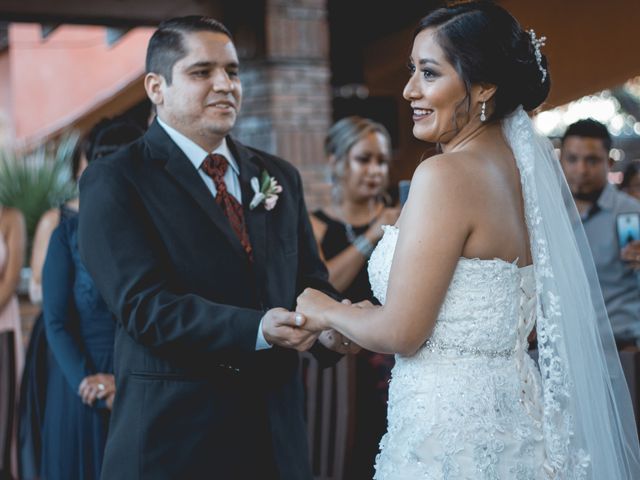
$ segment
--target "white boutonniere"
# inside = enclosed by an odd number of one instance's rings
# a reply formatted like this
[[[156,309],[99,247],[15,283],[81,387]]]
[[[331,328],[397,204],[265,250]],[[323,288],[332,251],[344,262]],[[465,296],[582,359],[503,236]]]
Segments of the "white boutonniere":
[[[268,174],[266,170],[262,170],[261,179],[259,181],[257,177],[253,177],[250,182],[254,192],[254,196],[250,203],[249,208],[252,210],[263,203],[265,210],[270,211],[275,207],[280,194],[283,190],[281,186],[277,183],[276,179]]]

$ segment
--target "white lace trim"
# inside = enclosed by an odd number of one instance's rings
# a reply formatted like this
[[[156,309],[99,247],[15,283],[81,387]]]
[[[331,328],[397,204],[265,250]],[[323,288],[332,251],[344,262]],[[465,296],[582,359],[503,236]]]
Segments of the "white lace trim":
[[[525,215],[530,237],[531,249],[535,271],[537,301],[536,312],[540,371],[542,376],[543,402],[543,430],[545,439],[546,457],[545,469],[551,478],[572,479],[584,479],[587,475],[590,459],[584,450],[571,449],[571,440],[574,434],[575,423],[566,406],[570,400],[570,376],[565,363],[559,359],[566,358],[563,351],[564,343],[557,325],[560,320],[559,298],[555,295],[552,287],[553,271],[549,263],[549,256],[534,181],[535,156],[530,146],[535,140],[530,136],[531,130],[524,122],[530,122],[525,112],[520,109],[503,123],[505,135],[512,148],[520,173],[525,205]]]

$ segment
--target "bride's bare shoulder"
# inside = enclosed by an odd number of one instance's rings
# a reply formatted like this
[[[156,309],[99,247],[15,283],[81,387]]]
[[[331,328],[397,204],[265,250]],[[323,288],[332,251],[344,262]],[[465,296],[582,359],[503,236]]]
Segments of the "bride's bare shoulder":
[[[417,167],[412,180],[413,185],[414,183],[432,187],[438,186],[443,187],[447,190],[455,189],[456,187],[469,188],[469,185],[480,172],[478,172],[476,166],[478,162],[474,161],[479,158],[472,153],[466,152],[452,152],[435,155],[425,160]]]
[[[457,152],[441,154],[428,158],[419,165],[413,175],[409,196],[400,218],[401,230],[409,224],[412,231],[425,233],[422,229],[432,229],[435,224],[440,231],[445,231],[454,238],[467,238],[472,225],[472,218],[477,205],[483,204],[482,197],[478,193],[479,189],[471,184],[475,181],[465,165],[468,161],[468,155]],[[429,222],[425,222],[424,218],[430,218]]]

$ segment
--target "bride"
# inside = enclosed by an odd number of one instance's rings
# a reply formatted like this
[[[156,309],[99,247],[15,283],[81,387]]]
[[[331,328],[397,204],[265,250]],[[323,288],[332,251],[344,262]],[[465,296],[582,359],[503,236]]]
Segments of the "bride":
[[[376,464],[376,480],[425,479],[639,479],[640,473],[638,441],[630,398],[618,359],[584,232],[550,143],[536,133],[526,112],[541,105],[551,88],[546,59],[540,50],[545,39],[523,30],[507,11],[489,2],[472,2],[438,10],[423,18],[416,32],[409,62],[410,76],[403,95],[413,110],[414,134],[420,140],[439,143],[442,153],[421,163],[413,176],[409,198],[396,225],[388,226],[369,263],[370,281],[382,307],[344,305],[311,288],[298,297],[298,311],[306,316],[305,328],[317,330],[333,329],[371,351],[396,354],[388,407],[388,426]],[[527,338],[535,325],[538,337],[539,367],[527,355]]]

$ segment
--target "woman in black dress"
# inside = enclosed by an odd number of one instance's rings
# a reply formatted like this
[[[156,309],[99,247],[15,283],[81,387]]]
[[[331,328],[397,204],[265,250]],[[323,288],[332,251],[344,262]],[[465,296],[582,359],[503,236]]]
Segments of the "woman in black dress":
[[[365,300],[374,301],[366,269],[368,257],[383,233],[381,226],[387,224],[395,224],[400,212],[398,208],[393,208],[386,205],[384,196],[388,181],[390,154],[390,137],[384,125],[356,116],[344,118],[331,127],[325,141],[325,150],[331,170],[334,203],[326,208],[315,211],[311,216],[311,222],[321,255],[328,269],[330,283],[353,303]],[[356,367],[356,398],[354,444],[345,466],[345,478],[356,480],[372,478],[374,462],[380,439],[386,429],[387,387],[390,370],[393,365],[393,356],[374,353],[362,350],[357,356]]]

